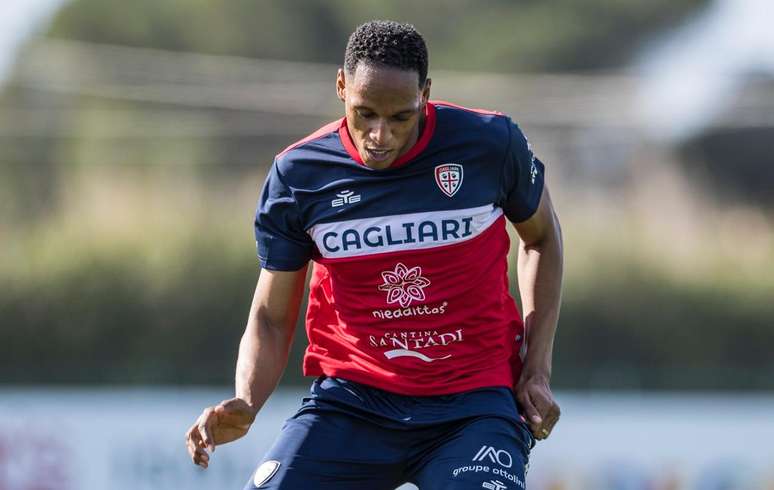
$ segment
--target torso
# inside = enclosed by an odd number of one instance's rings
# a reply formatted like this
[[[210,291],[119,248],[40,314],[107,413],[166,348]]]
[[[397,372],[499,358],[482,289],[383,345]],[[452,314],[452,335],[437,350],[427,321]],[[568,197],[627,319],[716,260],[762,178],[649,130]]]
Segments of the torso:
[[[428,123],[418,143],[421,151],[395,168],[375,171],[358,163],[343,123],[282,153],[276,162],[297,203],[301,224],[315,245],[314,260],[306,323],[310,343],[304,358],[304,374],[341,377],[403,395],[439,395],[495,386],[511,386],[520,366],[518,356],[524,329],[515,304],[508,292],[507,257],[510,245],[500,204],[503,198],[502,164],[508,144],[508,119],[499,114],[477,112],[437,103],[428,109]]]

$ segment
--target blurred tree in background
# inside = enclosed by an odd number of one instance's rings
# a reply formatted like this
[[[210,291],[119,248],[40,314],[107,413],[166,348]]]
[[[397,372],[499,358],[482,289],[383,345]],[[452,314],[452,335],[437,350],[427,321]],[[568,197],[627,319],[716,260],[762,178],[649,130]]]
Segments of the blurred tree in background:
[[[707,0],[592,0],[581,2],[570,0],[488,0],[481,2],[467,0],[389,1],[304,0],[270,1],[233,0],[140,0],[128,3],[115,0],[77,0],[66,6],[57,16],[49,32],[53,37],[132,46],[289,60],[341,63],[348,36],[358,24],[371,19],[386,18],[412,23],[422,32],[431,48],[431,68],[439,69],[501,71],[506,72],[533,70],[584,70],[615,67],[627,61],[633,52],[658,31],[675,25],[677,21],[704,4]]]
[[[333,95],[333,75],[353,27],[374,17],[413,22],[428,39],[432,70],[470,70],[470,77],[445,74],[433,86],[456,101],[521,112],[534,86],[541,90],[544,105],[579,118],[590,108],[565,106],[551,98],[565,93],[540,74],[522,84],[473,72],[538,72],[618,70],[647,42],[705,4],[705,0],[469,1],[394,2],[199,0],[74,0],[54,17],[45,41],[33,43],[21,58],[0,101],[0,348],[0,382],[225,383],[232,378],[237,346],[258,272],[250,225],[259,187],[273,154],[341,112]],[[594,141],[583,127],[539,120],[527,128],[542,155],[545,151],[565,227],[568,273],[555,365],[556,386],[567,388],[772,388],[774,367],[771,357],[774,279],[760,270],[774,263],[767,213],[756,210],[730,214],[679,189],[672,191],[640,166],[661,157],[651,150],[617,158],[621,128],[594,129],[616,144],[583,160]],[[286,380],[298,381],[304,334],[299,330]],[[681,182],[668,157],[662,166],[668,183]],[[758,230],[736,249],[734,233],[751,228]],[[583,93],[584,78],[571,79],[570,89]],[[156,49],[151,51],[106,47],[99,44]],[[319,66],[278,61],[327,63]]]

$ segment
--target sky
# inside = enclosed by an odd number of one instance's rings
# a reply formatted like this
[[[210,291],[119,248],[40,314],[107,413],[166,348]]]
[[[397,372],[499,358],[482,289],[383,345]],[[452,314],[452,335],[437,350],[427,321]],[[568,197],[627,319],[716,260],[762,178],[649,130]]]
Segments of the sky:
[[[754,73],[767,73],[774,78],[774,30],[772,26],[772,0],[714,0],[710,7],[652,48],[645,51],[637,63],[639,72],[644,76],[641,85],[639,105],[644,124],[658,136],[675,139],[688,136],[726,108],[734,93],[743,82],[743,75]]]
[[[63,4],[65,0],[0,0],[0,81],[6,78],[19,48],[25,40],[37,30],[45,26],[45,22],[50,18],[59,6]]]

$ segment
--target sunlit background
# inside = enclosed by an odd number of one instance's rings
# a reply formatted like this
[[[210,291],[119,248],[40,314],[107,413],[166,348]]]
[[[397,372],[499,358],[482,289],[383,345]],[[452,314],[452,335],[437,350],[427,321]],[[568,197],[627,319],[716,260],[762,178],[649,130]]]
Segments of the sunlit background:
[[[506,112],[519,122],[543,162],[565,233],[566,273],[563,308],[556,344],[553,384],[564,415],[551,438],[533,450],[529,490],[773,490],[774,484],[774,37],[771,0],[531,0],[518,1],[172,0],[4,0],[0,5],[0,490],[240,488],[311,382],[299,373],[306,337],[300,328],[282,385],[244,440],[218,449],[207,471],[192,466],[184,449],[183,433],[203,408],[231,396],[236,352],[258,271],[251,225],[258,193],[273,154],[343,113],[332,85],[349,34],[357,24],[377,17],[413,22],[429,43],[433,98]]]

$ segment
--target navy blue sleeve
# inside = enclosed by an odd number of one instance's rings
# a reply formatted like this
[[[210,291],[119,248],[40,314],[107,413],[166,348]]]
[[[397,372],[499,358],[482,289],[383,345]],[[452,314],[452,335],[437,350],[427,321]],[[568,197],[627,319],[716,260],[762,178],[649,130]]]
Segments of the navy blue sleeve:
[[[257,208],[255,220],[255,235],[259,260],[262,268],[280,271],[294,271],[300,269],[311,259],[314,245],[310,236],[305,232],[295,199],[290,189],[284,182],[275,162],[272,166],[263,188]]]
[[[530,218],[537,210],[541,197],[544,184],[544,164],[534,156],[524,135],[517,125],[508,120],[509,142],[504,161],[501,195],[501,206],[507,218],[514,223],[522,222]]]

